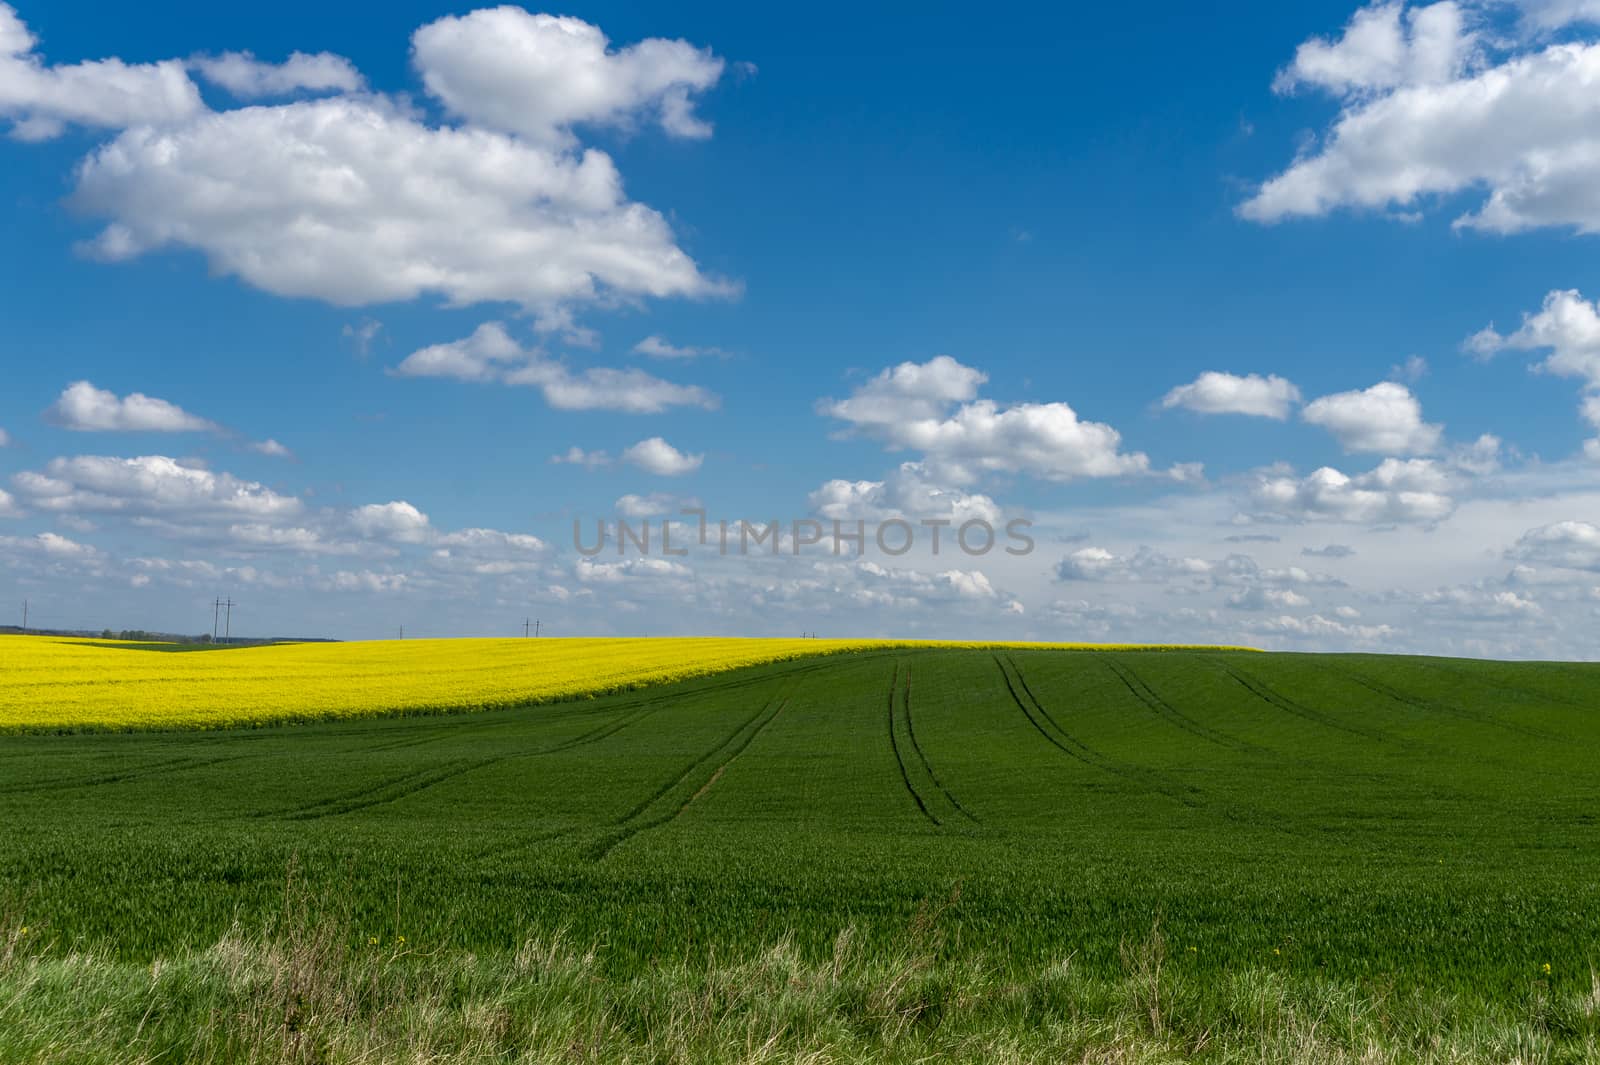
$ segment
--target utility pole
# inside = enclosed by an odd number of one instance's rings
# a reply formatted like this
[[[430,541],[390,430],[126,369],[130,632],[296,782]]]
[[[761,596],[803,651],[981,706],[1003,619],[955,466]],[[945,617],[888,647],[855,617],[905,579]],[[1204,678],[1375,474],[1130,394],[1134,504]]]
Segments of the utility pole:
[[[402,624],[399,628],[399,639],[404,640],[404,628]]]
[[[540,623],[539,619],[535,619],[534,626],[534,633],[535,637],[539,637]]]
[[[230,597],[224,604],[226,610],[225,633],[224,631],[225,642],[231,642],[231,609],[233,605]]]
[[[24,635],[27,633],[28,627],[29,601],[25,599],[23,606],[22,632]]]
[[[525,618],[524,627],[524,638],[528,638],[530,634],[531,619]]]
[[[212,642],[214,645],[217,641],[221,604],[221,600],[219,596],[214,602],[214,618],[212,636]]]

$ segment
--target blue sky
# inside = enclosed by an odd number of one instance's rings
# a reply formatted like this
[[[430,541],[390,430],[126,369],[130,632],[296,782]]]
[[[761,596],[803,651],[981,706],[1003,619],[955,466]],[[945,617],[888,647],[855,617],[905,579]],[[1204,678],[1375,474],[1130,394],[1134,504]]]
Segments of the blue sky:
[[[810,8],[800,16],[736,5],[585,5],[542,11],[396,4],[376,15],[291,3],[258,13],[197,4],[118,6],[61,1],[0,10],[0,185],[4,384],[0,395],[0,592],[52,626],[203,629],[215,595],[233,595],[245,631],[360,636],[513,632],[532,613],[558,632],[711,632],[1226,640],[1270,646],[1578,656],[1600,601],[1600,411],[1583,406],[1600,386],[1600,279],[1591,265],[1600,213],[1600,113],[1586,86],[1600,55],[1600,5],[1586,0],[1448,0],[1430,5],[1239,4],[1223,19],[1177,4],[1135,20],[1109,10]],[[695,501],[717,519],[1034,521],[1040,546],[1026,558],[908,555],[582,559],[570,523],[662,511]]]

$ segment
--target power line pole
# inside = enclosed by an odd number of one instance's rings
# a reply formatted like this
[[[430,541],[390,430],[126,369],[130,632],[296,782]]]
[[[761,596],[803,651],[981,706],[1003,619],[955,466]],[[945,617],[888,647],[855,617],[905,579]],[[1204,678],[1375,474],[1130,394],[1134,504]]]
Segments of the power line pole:
[[[534,635],[536,638],[539,636],[540,628],[541,623],[539,619],[535,619],[534,626]]]
[[[233,605],[231,597],[226,600],[224,605],[226,610],[225,633],[225,642],[231,642],[231,609]]]
[[[217,641],[221,604],[221,600],[219,596],[214,602],[214,618],[212,636],[212,642],[214,645]]]
[[[525,618],[524,627],[524,638],[528,638],[530,634],[531,619]]]
[[[22,633],[26,634],[28,630],[29,600],[25,599],[23,607]]]

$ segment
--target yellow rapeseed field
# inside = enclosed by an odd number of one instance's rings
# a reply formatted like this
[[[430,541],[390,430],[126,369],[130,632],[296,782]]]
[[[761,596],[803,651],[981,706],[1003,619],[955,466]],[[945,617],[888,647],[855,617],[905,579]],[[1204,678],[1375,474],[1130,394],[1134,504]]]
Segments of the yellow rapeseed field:
[[[151,729],[238,726],[288,721],[497,708],[599,694],[799,657],[903,646],[935,646],[924,641],[694,638],[583,638],[423,640],[295,644],[179,652],[114,641],[35,636],[0,636],[0,730]],[[1095,645],[1059,645],[1053,647],[1085,649]]]

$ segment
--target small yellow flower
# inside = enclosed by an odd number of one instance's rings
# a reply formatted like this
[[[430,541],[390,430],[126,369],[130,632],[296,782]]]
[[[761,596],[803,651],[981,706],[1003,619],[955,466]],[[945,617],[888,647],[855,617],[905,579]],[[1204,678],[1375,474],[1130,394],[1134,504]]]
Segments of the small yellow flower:
[[[1542,966],[1542,972],[1546,975],[1550,975],[1552,971],[1552,967],[1550,963],[1544,963]]]
[[[1273,948],[1272,954],[1277,955],[1281,955],[1281,950],[1278,948]]]
[[[406,938],[402,935],[403,936],[399,936],[397,941],[402,944],[406,942]]]
[[[371,936],[369,939],[369,945],[377,945],[379,941],[377,937]]]
[[[22,926],[20,929],[20,935],[24,936],[28,934],[29,930],[28,926]]]
[[[1195,946],[1190,946],[1187,950],[1191,953],[1197,953],[1199,949]]]

